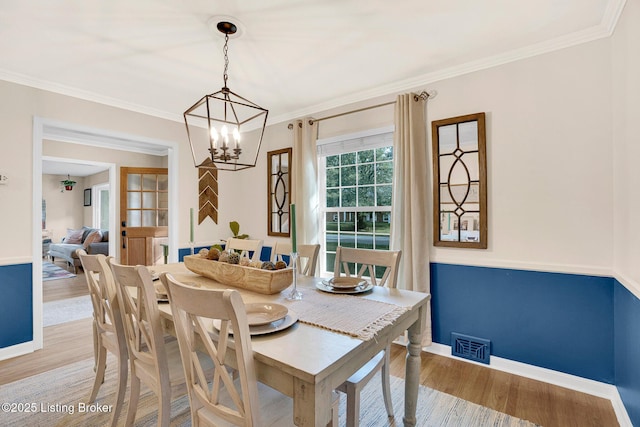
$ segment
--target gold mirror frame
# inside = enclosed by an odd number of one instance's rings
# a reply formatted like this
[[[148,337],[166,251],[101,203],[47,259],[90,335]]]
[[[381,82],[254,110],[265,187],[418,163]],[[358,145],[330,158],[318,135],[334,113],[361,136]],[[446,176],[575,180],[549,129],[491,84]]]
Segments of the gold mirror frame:
[[[271,151],[267,153],[268,210],[268,236],[290,237],[289,218],[289,207],[291,203],[291,181],[292,147],[279,150]]]
[[[433,182],[433,233],[435,246],[487,249],[487,201],[485,113],[477,113],[432,122]]]

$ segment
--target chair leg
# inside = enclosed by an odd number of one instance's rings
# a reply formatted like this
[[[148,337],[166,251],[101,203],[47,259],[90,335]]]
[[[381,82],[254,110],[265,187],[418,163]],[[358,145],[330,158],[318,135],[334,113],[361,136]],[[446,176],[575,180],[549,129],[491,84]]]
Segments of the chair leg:
[[[159,401],[158,418],[158,426],[163,427],[169,427],[170,421],[171,395],[171,388],[170,386],[165,390],[161,389],[158,397]]]
[[[93,403],[97,395],[99,389],[104,380],[104,376],[106,368],[106,363],[107,353],[106,348],[101,346],[98,350],[97,359],[95,367],[95,376],[94,383],[89,399],[89,403]]]
[[[385,351],[384,360],[381,371],[383,392],[384,401],[387,413],[389,417],[393,417],[394,415],[391,395],[390,384],[390,346]]]
[[[357,388],[353,387],[354,388],[347,388],[347,404],[346,423],[347,427],[359,427],[360,403],[360,392]]]
[[[118,419],[122,409],[124,402],[124,398],[126,390],[128,373],[128,366],[126,352],[121,352],[118,362],[119,366],[118,384],[118,388],[116,398],[116,403],[115,403],[112,415],[111,426],[114,427],[117,425]]]
[[[134,370],[132,369],[131,377],[130,398],[128,407],[127,412],[127,417],[125,425],[129,427],[133,426],[135,420],[137,409],[140,392],[140,379],[136,375]]]

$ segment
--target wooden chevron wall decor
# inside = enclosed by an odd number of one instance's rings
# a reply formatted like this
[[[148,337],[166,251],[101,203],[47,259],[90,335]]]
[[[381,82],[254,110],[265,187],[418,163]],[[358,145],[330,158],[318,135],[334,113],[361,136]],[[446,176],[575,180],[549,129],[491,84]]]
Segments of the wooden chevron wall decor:
[[[198,224],[201,224],[209,216],[217,225],[218,221],[218,169],[203,168],[199,168],[199,199]]]

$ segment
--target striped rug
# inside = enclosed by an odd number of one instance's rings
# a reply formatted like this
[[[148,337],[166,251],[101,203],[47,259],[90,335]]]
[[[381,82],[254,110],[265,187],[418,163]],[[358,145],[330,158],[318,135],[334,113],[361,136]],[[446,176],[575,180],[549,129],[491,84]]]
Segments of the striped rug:
[[[60,368],[0,387],[0,403],[4,404],[0,416],[0,426],[58,426],[62,427],[103,426],[109,424],[110,412],[99,412],[113,403],[115,382],[115,359],[109,357],[106,380],[101,388],[94,407],[83,407],[92,385],[93,377],[93,360],[89,359],[71,364]],[[534,424],[420,385],[417,415],[417,427],[434,426],[471,427],[475,426],[532,427]],[[379,374],[364,389],[361,396],[361,427],[403,426],[402,417],[404,409],[404,380],[392,376],[392,390],[395,418],[388,419],[383,402]],[[154,395],[143,386],[135,426],[151,427],[157,424],[157,401]],[[171,409],[171,426],[191,426],[188,397],[185,395],[174,400]],[[340,406],[340,425],[345,426],[346,399],[342,394]],[[119,420],[123,425],[126,414],[127,392],[124,409]]]

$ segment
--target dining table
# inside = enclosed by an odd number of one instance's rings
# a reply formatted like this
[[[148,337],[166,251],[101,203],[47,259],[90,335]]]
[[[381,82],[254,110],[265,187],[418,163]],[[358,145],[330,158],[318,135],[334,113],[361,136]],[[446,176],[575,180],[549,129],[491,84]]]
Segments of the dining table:
[[[285,328],[276,328],[271,332],[251,336],[257,380],[293,398],[293,424],[300,426],[326,426],[331,420],[332,392],[373,357],[407,331],[408,342],[405,369],[405,400],[403,421],[405,426],[415,426],[421,361],[420,356],[422,339],[430,294],[400,289],[374,286],[370,290],[352,295],[334,294],[321,291],[323,279],[319,277],[297,276],[297,288],[303,293],[301,301],[290,301],[285,297],[289,289],[269,295],[230,286],[192,272],[181,262],[150,267],[153,274],[169,273],[177,280],[188,285],[216,289],[238,289],[245,304],[276,303],[287,307],[294,321]],[[168,333],[175,334],[170,304],[158,302],[165,329]]]

